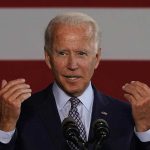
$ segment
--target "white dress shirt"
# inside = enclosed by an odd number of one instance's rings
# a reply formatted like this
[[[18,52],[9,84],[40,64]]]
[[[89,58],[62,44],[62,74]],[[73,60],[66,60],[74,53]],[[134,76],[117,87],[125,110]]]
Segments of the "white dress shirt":
[[[78,98],[81,102],[77,107],[79,114],[84,126],[85,126],[86,133],[86,137],[88,138],[90,126],[91,120],[92,110],[94,98],[94,93],[91,84],[91,82],[81,96],[78,97]],[[71,104],[69,100],[71,97],[66,94],[56,83],[54,83],[53,88],[53,92],[56,102],[57,107],[61,121],[63,121],[67,116],[68,118],[69,111],[71,107]]]
[[[94,93],[92,88],[91,83],[89,85],[81,96],[78,97],[78,100],[79,98],[81,102],[77,108],[80,113],[79,112],[82,121],[85,127],[86,132],[87,136],[86,137],[88,138],[90,126],[91,121],[92,109],[94,97]],[[69,96],[61,89],[59,87],[55,82],[53,85],[53,91],[56,102],[57,107],[61,121],[65,120],[64,119],[64,118],[68,117],[69,109],[70,111],[71,105],[69,101],[68,101],[71,97]],[[5,143],[5,144],[9,143],[15,131],[15,130],[9,132],[5,132],[0,130],[0,142]],[[136,132],[135,130],[135,133],[141,142],[146,142],[150,141],[150,128],[148,131],[142,132]]]

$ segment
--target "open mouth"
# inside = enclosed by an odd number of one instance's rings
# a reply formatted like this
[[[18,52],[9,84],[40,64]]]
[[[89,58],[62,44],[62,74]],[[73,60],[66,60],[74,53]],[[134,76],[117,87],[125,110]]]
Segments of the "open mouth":
[[[73,81],[78,79],[82,77],[74,75],[65,75],[64,77],[68,79]]]

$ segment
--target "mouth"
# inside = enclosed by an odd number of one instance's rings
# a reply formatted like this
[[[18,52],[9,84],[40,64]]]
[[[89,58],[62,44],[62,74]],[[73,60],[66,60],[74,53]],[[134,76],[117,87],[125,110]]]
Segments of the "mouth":
[[[75,81],[79,79],[80,77],[81,79],[81,76],[73,75],[67,75],[63,76],[67,79],[69,79],[71,81]]]

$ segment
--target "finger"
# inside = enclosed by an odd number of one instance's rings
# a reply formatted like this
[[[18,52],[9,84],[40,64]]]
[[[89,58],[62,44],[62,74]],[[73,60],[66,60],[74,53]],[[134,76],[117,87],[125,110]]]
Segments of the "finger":
[[[132,95],[128,94],[124,94],[124,97],[133,105],[137,104],[136,103],[136,100]]]
[[[139,81],[132,81],[132,83],[142,87],[146,89],[149,88],[148,85]]]
[[[18,84],[25,83],[25,79],[17,79],[15,80],[9,81],[1,91],[1,93],[5,92],[11,87]]]
[[[10,97],[7,98],[9,102],[17,101],[16,102],[18,101],[18,102],[23,102],[25,99],[24,99],[24,96],[21,95],[27,95],[27,98],[28,96],[31,96],[31,92],[33,91],[31,89],[19,89],[15,91]],[[19,99],[18,97],[20,97]],[[25,98],[26,98],[26,97]],[[21,99],[22,98],[22,99]],[[18,100],[19,100],[19,101]]]
[[[133,88],[135,88],[135,89],[139,94],[141,97],[147,96],[147,90],[143,87],[142,83],[141,85],[138,81],[134,82],[136,81],[132,82],[131,81],[131,86],[132,84]]]
[[[122,88],[126,93],[132,95],[136,101],[142,100],[140,99],[142,98],[138,91],[136,87],[131,84],[127,84],[129,83],[125,84]]]
[[[150,88],[144,83],[142,83],[138,81],[135,81],[131,83],[136,86],[138,89],[138,91],[141,96],[145,96],[150,95]]]
[[[25,93],[20,95],[17,97],[17,101],[22,103],[23,102],[28,99],[31,95],[31,92],[27,93]]]
[[[1,87],[2,89],[7,83],[7,81],[6,80],[2,80]]]
[[[24,84],[20,84],[12,86],[4,93],[3,94],[3,95],[5,98],[6,99],[15,93],[15,91],[23,89],[29,89],[30,87],[30,85],[23,83]]]

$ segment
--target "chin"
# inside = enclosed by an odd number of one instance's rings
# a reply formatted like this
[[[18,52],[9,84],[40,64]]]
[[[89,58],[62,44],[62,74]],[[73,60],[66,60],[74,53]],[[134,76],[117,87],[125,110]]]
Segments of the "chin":
[[[79,89],[80,88],[74,89],[70,90],[72,89],[66,90],[66,93],[72,96],[76,96],[76,97],[81,95],[82,93]]]
[[[62,89],[69,95],[75,96],[79,96],[83,93],[84,89],[83,91],[84,87],[82,85],[81,87],[81,82],[79,83],[71,83],[67,84],[69,83],[65,84],[67,83],[62,84],[60,84],[65,86],[62,86]]]

